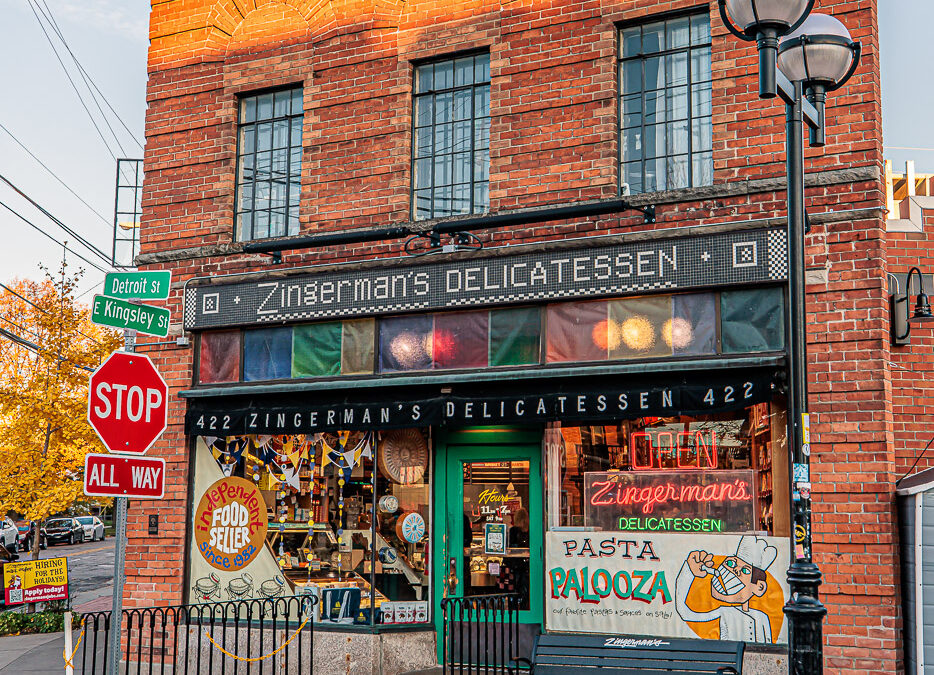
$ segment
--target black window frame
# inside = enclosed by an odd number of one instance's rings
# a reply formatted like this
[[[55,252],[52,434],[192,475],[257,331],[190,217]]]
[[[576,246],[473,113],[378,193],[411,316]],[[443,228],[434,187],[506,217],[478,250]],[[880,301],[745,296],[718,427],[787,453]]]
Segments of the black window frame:
[[[693,9],[656,15],[617,25],[616,65],[617,69],[617,126],[618,150],[617,158],[618,178],[618,193],[623,196],[627,193],[623,186],[629,185],[629,194],[643,194],[675,189],[709,186],[713,184],[712,74],[711,70],[712,46],[710,13],[707,9]],[[660,58],[663,69],[663,88],[646,89],[645,61]],[[668,56],[686,54],[686,78],[684,83],[672,86],[668,69]],[[646,151],[646,126],[664,129],[663,136],[664,149],[647,158]],[[646,92],[660,94],[663,118],[646,125]],[[671,92],[675,89],[686,89],[685,117],[670,120]],[[686,152],[673,151],[669,137],[669,128],[674,123],[684,123],[687,148]],[[669,23],[687,21],[687,44],[678,46],[669,46]],[[637,91],[626,93],[625,63],[640,62],[640,85]],[[645,28],[654,26],[662,23],[662,47],[651,51],[645,51]],[[683,159],[687,177],[684,184],[671,185],[672,159]],[[639,94],[638,125],[627,125],[627,112],[624,101]],[[638,53],[625,55],[625,33],[639,29],[640,42]],[[627,157],[627,134],[628,130],[639,130],[638,157]],[[698,78],[694,72],[694,55],[705,52],[707,69],[706,77]],[[661,162],[665,169],[664,182],[661,186],[657,174],[646,171],[648,162],[654,162],[657,168]],[[695,42],[694,29],[697,20],[706,22],[706,38]],[[627,165],[639,163],[639,184],[628,181]],[[695,122],[699,123],[700,138],[704,140],[707,147],[696,148],[695,133]],[[707,90],[706,101],[695,97],[695,88],[701,91]],[[654,184],[649,184],[649,175],[655,175]],[[705,106],[706,110],[694,111],[697,106]]]
[[[237,97],[234,207],[234,241],[252,241],[299,234],[300,229],[299,219],[304,155],[302,136],[304,132],[304,83],[296,83],[285,86],[245,92]],[[272,175],[278,149],[284,151],[285,165],[284,189],[284,207],[272,207],[273,185],[276,181]],[[252,174],[249,207],[244,208],[242,190],[248,183],[242,176],[248,169],[243,165],[246,156],[252,159]],[[271,144],[268,150],[259,150],[259,127],[266,124],[271,125]],[[257,185],[261,182],[269,182],[268,206],[257,206]],[[276,126],[283,121],[287,122],[288,144],[276,148]],[[259,179],[259,155],[269,152],[269,180],[265,181]],[[258,114],[260,100],[266,97],[272,97],[272,112],[270,116],[260,118]],[[287,113],[276,114],[277,97],[284,93],[288,95],[284,98],[288,103],[289,109]],[[284,213],[282,225],[273,230],[273,211],[281,209]],[[246,128],[252,128],[252,150],[246,151],[243,145]],[[256,214],[266,213],[265,232],[257,233],[258,224]],[[293,172],[293,157],[297,154],[298,160],[297,170]],[[254,113],[251,117],[247,114],[251,100]],[[296,120],[298,129],[297,145],[294,131]],[[249,215],[248,223],[244,221],[244,215]],[[297,194],[293,188],[293,184],[297,185]]]
[[[412,63],[412,106],[410,178],[410,212],[413,220],[427,220],[458,215],[482,214],[489,211],[491,96],[490,54],[487,48],[459,53]],[[455,111],[457,92],[470,91],[470,115],[459,120]],[[451,121],[438,121],[436,104],[438,96],[451,95]],[[457,124],[470,124],[469,150],[456,152]],[[436,157],[450,156],[450,181],[438,183],[436,172]],[[437,126],[450,126],[450,150],[437,152]],[[467,83],[457,84],[457,64],[472,59],[472,79]],[[456,155],[467,154],[468,180],[457,182]],[[438,66],[451,65],[451,85],[436,88]],[[419,101],[431,97],[431,124],[420,124]],[[467,186],[467,209],[455,209],[455,189],[459,186]],[[420,154],[421,129],[430,129],[430,154]],[[486,89],[486,115],[477,115],[477,92]],[[442,208],[436,191],[450,188],[449,209]],[[429,67],[432,71],[431,85],[421,90],[421,74]],[[423,170],[419,168],[420,163],[430,169],[427,188],[419,180]],[[429,195],[426,215],[424,206],[418,203],[426,191]],[[484,119],[486,128],[484,140],[483,125]]]

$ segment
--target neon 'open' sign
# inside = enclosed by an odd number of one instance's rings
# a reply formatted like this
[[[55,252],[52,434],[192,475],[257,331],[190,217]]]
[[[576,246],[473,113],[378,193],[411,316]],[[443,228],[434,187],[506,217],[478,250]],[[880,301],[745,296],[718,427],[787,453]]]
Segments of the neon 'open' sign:
[[[716,431],[687,431],[675,432],[664,429],[648,429],[630,433],[630,450],[633,470],[650,471],[675,467],[682,469],[716,469],[718,464],[718,440]]]

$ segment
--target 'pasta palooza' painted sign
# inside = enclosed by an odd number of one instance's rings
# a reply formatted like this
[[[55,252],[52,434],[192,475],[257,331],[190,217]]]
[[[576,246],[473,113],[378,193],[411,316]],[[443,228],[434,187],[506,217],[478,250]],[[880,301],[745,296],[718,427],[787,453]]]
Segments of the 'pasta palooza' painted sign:
[[[263,545],[267,529],[266,506],[261,493],[255,485],[242,478],[231,477],[218,480],[209,487],[200,500],[195,514],[194,531],[196,544],[204,559],[214,568],[226,571],[234,571],[242,569],[256,557]]]
[[[708,535],[701,538],[693,535],[599,531],[589,532],[558,532],[547,532],[546,563],[546,621],[548,629],[556,631],[649,635],[660,637],[694,637],[752,642],[779,643],[788,641],[782,608],[789,593],[783,574],[789,564],[788,543],[784,538],[749,535]]]

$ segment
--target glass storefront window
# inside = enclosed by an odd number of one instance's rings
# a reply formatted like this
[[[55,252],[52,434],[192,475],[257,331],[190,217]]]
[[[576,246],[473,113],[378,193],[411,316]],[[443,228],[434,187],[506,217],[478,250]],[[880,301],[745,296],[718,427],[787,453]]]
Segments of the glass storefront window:
[[[777,402],[765,402],[731,413],[663,418],[640,418],[602,426],[559,426],[550,432],[546,446],[549,462],[549,522],[553,526],[627,532],[760,533],[779,536],[788,534],[789,522],[787,450],[784,406]]]
[[[325,623],[356,625],[420,623],[428,622],[429,578],[428,542],[429,510],[429,441],[421,430],[405,429],[385,432],[343,432],[309,435],[251,436],[211,439],[210,449],[222,476],[254,483],[264,501],[262,514],[267,524],[265,547],[256,565],[272,563],[280,574],[255,586],[250,580],[262,573],[245,566],[234,582],[249,597],[273,597],[279,594],[310,594],[319,598],[319,620]]]
[[[732,412],[688,416],[652,417],[588,426],[552,426],[545,431],[547,526],[545,552],[545,623],[548,630],[575,632],[730,640],[774,644],[787,642],[787,624],[782,608],[791,596],[784,574],[790,563],[789,463],[784,400],[776,398]]]

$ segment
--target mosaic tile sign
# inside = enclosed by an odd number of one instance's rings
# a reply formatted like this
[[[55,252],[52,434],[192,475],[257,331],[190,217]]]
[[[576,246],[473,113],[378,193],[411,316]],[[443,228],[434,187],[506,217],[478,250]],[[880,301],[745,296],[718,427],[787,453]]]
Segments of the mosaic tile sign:
[[[588,297],[618,296],[672,290],[781,281],[787,277],[787,239],[785,230],[777,228],[648,240],[616,245],[482,258],[364,270],[313,272],[276,279],[267,277],[239,283],[192,285],[186,290],[184,324],[188,330],[301,321],[339,317],[359,317],[401,312],[450,309]]]

